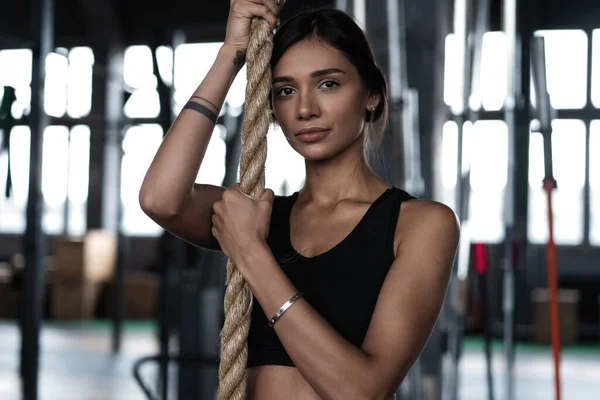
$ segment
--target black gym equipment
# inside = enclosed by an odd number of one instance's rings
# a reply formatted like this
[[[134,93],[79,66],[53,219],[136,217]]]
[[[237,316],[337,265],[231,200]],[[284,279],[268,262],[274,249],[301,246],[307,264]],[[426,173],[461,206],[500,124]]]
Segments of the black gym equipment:
[[[11,110],[12,106],[16,99],[15,90],[12,86],[4,86],[4,92],[3,97],[0,103],[0,129],[2,132],[2,138],[0,144],[0,153],[6,151],[7,155],[7,177],[4,197],[10,198],[12,194],[11,154],[10,151],[10,134],[14,124],[14,119]]]

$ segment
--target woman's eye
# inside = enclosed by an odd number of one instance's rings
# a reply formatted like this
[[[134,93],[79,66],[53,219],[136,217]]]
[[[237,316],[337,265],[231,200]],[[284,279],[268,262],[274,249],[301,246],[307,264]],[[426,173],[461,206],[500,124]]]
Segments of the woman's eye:
[[[329,81],[325,81],[320,85],[324,86],[323,85],[327,88],[332,88],[340,85],[339,84],[339,83],[335,81],[331,80],[327,80]]]
[[[279,96],[286,96],[292,94],[293,89],[292,89],[288,87],[284,87],[276,91],[276,95]]]

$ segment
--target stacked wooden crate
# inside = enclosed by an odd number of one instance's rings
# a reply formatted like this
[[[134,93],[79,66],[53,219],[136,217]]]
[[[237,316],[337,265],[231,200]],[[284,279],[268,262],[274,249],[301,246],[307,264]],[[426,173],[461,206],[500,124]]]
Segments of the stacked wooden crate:
[[[115,233],[103,230],[90,230],[81,238],[60,237],[54,241],[54,264],[55,268],[52,275],[51,309],[53,318],[58,320],[81,319],[93,319],[100,292],[104,284],[112,280],[114,274],[117,256],[117,237]]]
[[[572,345],[577,343],[579,330],[578,319],[580,295],[578,291],[570,289],[560,289],[558,292],[559,314],[559,325],[561,341],[561,345]],[[533,337],[535,341],[541,344],[549,344],[551,341],[551,333],[549,303],[549,291],[545,288],[538,288],[533,290],[531,298],[533,309]]]

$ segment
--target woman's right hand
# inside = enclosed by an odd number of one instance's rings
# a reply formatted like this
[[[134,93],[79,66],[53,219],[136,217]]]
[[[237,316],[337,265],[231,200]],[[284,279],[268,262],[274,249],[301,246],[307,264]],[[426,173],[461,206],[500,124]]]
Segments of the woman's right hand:
[[[249,43],[251,22],[254,17],[261,17],[268,21],[271,29],[275,29],[278,20],[279,12],[285,1],[283,0],[231,0],[230,9],[227,24],[227,29],[225,43],[241,51],[246,52]]]

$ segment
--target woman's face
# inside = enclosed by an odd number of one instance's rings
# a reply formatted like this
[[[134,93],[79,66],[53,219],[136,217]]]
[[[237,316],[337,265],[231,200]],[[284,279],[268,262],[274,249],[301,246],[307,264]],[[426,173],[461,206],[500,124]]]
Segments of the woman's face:
[[[324,42],[313,40],[304,40],[287,49],[273,70],[272,98],[275,117],[292,147],[307,160],[325,160],[342,152],[359,139],[361,146],[365,112],[372,103],[355,67],[339,50]]]

